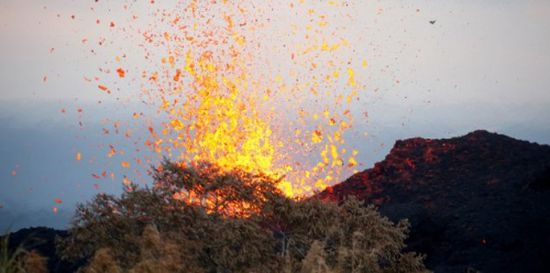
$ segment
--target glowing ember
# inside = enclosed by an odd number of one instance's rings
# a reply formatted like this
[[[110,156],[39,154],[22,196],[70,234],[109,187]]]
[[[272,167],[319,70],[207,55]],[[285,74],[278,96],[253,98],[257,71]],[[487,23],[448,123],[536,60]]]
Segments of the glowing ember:
[[[290,5],[290,11],[307,19],[305,25],[290,23],[286,34],[296,36],[296,44],[279,46],[274,42],[268,42],[269,35],[282,35],[274,29],[270,29],[270,2],[264,8],[239,1],[182,1],[174,9],[156,9],[152,15],[155,20],[144,29],[132,27],[139,18],[133,14],[127,27],[122,19],[110,24],[110,31],[141,39],[139,47],[144,50],[145,66],[127,70],[126,53],[120,55],[110,69],[100,68],[101,73],[115,71],[119,81],[138,79],[141,91],[139,98],[147,104],[158,107],[158,116],[153,117],[143,113],[129,112],[134,120],[144,122],[149,132],[147,140],[134,141],[138,146],[143,144],[160,157],[177,159],[184,163],[207,161],[215,164],[224,170],[239,169],[275,177],[286,176],[279,186],[289,196],[307,194],[339,181],[342,172],[350,172],[357,164],[356,157],[358,152],[345,145],[346,133],[353,125],[352,104],[359,99],[362,78],[358,70],[367,66],[367,62],[361,59],[357,66],[347,51],[351,46],[349,40],[338,36],[339,26],[331,26],[331,16],[315,11],[315,5],[329,5],[331,11],[339,8],[346,12],[353,8],[335,1],[319,4],[308,4],[299,1]],[[289,57],[281,64],[269,59],[274,53]],[[97,88],[108,94],[116,91],[98,83]],[[117,156],[117,149],[110,144],[107,157]],[[151,162],[150,158],[136,159],[137,165]],[[122,160],[122,168],[131,168],[134,164]],[[122,125],[116,121],[113,126],[117,134]],[[105,38],[98,37],[100,47],[107,42]],[[129,179],[124,175],[123,184],[130,185]],[[130,139],[132,130],[128,129],[126,135]],[[93,77],[95,81],[100,82],[100,77]],[[131,71],[141,71],[136,76]],[[131,11],[131,7],[125,6],[125,10]],[[100,175],[92,174],[98,180]]]

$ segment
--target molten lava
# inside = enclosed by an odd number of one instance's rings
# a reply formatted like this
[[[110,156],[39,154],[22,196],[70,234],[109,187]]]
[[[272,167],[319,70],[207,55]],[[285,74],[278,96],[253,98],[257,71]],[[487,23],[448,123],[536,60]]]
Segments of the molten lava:
[[[285,22],[274,22],[278,11],[273,8],[281,4],[268,2],[261,5],[239,1],[182,1],[171,9],[155,9],[151,16],[155,19],[145,28],[133,27],[140,18],[133,13],[130,25],[124,26],[124,20],[118,20],[116,25],[110,24],[110,31],[118,31],[127,36],[141,38],[139,46],[144,52],[145,66],[128,69],[123,58],[118,57],[112,67],[101,71],[114,71],[118,82],[129,81],[139,70],[140,100],[158,108],[158,117],[149,117],[143,113],[127,113],[136,120],[144,120],[149,131],[148,139],[135,142],[139,145],[144,144],[161,157],[166,157],[184,162],[210,162],[225,170],[238,169],[254,173],[260,173],[273,177],[285,177],[278,187],[290,196],[304,195],[340,181],[342,172],[351,172],[357,164],[357,151],[347,146],[345,140],[353,123],[353,103],[358,102],[363,78],[358,70],[366,67],[366,60],[360,60],[358,64],[352,59],[349,40],[338,35],[346,22],[343,14],[353,9],[335,1],[324,3],[305,3],[299,0],[285,8],[307,19],[290,18],[289,26],[282,31],[274,26]],[[295,38],[295,44],[281,46],[269,36],[282,35]],[[110,96],[117,88],[99,83],[98,88]],[[109,144],[108,158],[118,155],[118,150]],[[127,160],[121,160],[123,168],[134,167]],[[135,159],[137,166],[151,159]],[[120,123],[114,123],[115,131],[122,130]],[[126,135],[131,138],[132,130],[128,129]],[[104,45],[105,39],[100,37],[100,45]],[[124,8],[132,13],[130,5]]]

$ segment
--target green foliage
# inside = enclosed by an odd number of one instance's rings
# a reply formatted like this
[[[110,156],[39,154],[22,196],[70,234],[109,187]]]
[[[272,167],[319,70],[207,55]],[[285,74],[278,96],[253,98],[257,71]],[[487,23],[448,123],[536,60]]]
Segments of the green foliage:
[[[155,182],[152,188],[142,188],[132,185],[119,197],[101,194],[91,201],[78,207],[69,237],[58,242],[59,253],[66,259],[87,259],[89,263],[82,271],[86,273],[103,272],[186,272],[207,273],[320,272],[385,272],[389,273],[408,272],[427,272],[422,262],[422,257],[412,253],[403,253],[408,226],[406,220],[395,224],[382,217],[371,207],[366,207],[354,199],[348,199],[343,204],[328,203],[315,199],[297,201],[285,197],[276,187],[278,181],[262,174],[252,174],[239,170],[227,172],[208,164],[186,167],[176,163],[164,162],[162,166],[152,171]]]

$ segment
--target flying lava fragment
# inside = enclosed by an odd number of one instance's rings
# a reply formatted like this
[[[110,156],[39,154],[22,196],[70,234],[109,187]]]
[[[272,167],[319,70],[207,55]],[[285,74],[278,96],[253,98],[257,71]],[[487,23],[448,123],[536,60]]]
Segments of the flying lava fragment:
[[[116,71],[118,75],[120,78],[124,78],[126,73],[124,69],[120,68],[119,67]]]
[[[344,5],[337,1],[320,2],[291,1],[291,11],[275,2],[266,2],[261,5],[240,1],[178,1],[172,8],[152,6],[148,16],[137,16],[131,5],[125,6],[126,18],[101,18],[108,23],[114,39],[101,35],[86,38],[112,50],[121,51],[115,59],[103,60],[97,76],[84,76],[91,82],[98,82],[111,71],[116,71],[117,81],[96,85],[102,94],[114,96],[110,90],[117,90],[116,101],[122,111],[128,109],[127,116],[132,118],[131,124],[109,120],[115,129],[104,127],[105,135],[120,132],[146,131],[147,135],[143,138],[130,133],[125,134],[127,141],[136,146],[134,151],[141,153],[135,161],[149,164],[167,157],[184,163],[208,161],[228,170],[236,168],[281,179],[280,188],[289,196],[306,195],[335,183],[358,165],[357,152],[346,140],[351,136],[355,119],[363,117],[353,109],[364,109],[356,105],[364,88],[366,61],[354,48],[353,37],[345,34],[348,26],[353,24],[353,5]],[[105,156],[119,161],[123,169],[139,168],[141,164],[130,164],[121,149],[117,150],[109,143]],[[147,109],[137,111],[122,103],[134,102]],[[286,27],[274,27],[276,16],[284,16],[289,20],[276,23]],[[119,90],[130,93],[126,98],[119,97]],[[131,179],[125,175],[122,183],[129,186]],[[93,27],[104,29],[98,18]],[[94,58],[102,58],[94,51],[90,51]],[[101,179],[100,175],[92,174],[93,179]],[[132,78],[126,74],[132,70]]]

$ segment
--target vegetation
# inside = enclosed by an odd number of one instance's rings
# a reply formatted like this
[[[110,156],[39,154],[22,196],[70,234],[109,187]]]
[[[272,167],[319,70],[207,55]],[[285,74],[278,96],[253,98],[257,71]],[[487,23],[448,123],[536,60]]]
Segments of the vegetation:
[[[14,250],[11,250],[9,244],[9,235],[4,235],[6,236],[0,237],[0,273],[47,273],[46,259],[37,253],[33,251],[27,251],[21,246],[16,247]]]
[[[110,272],[114,273],[171,272],[219,273],[242,272],[251,273],[278,272],[295,273],[331,272],[335,273],[354,272],[393,273],[404,272],[427,272],[422,262],[423,257],[413,253],[403,253],[404,243],[408,230],[408,224],[405,220],[395,224],[380,216],[373,207],[366,207],[354,199],[349,199],[340,204],[328,203],[315,199],[297,201],[285,197],[276,187],[279,181],[266,175],[248,173],[241,170],[224,171],[214,165],[206,164],[187,166],[166,161],[158,168],[153,170],[154,184],[151,188],[140,188],[131,184],[120,197],[100,193],[92,201],[78,206],[75,218],[68,237],[58,242],[59,251],[64,259],[75,260],[85,259],[88,263],[81,271],[87,273]]]

